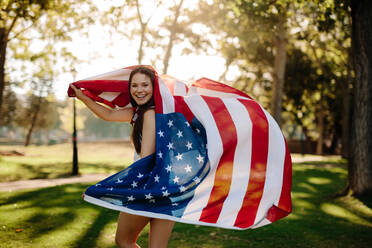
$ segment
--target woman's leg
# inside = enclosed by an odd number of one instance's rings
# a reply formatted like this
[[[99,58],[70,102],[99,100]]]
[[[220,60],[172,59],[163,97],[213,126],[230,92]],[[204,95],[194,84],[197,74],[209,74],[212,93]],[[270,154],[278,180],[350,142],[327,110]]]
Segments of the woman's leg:
[[[136,215],[128,214],[129,213],[120,212],[118,220],[118,223],[116,233],[115,241],[117,245],[121,248],[125,248],[129,247],[132,248],[139,247],[136,243],[139,234],[146,225],[150,220],[150,218]]]
[[[166,248],[169,239],[174,225],[174,221],[167,220],[161,219],[151,219],[150,224],[149,244],[149,248]]]

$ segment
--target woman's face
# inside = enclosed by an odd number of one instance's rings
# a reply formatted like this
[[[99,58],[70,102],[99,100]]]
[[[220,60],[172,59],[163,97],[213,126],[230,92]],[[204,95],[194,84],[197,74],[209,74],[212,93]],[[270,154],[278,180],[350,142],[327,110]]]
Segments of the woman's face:
[[[151,80],[146,74],[138,73],[137,73],[133,75],[130,88],[130,93],[133,98],[138,105],[143,105],[147,103],[151,98],[153,94],[153,88]]]

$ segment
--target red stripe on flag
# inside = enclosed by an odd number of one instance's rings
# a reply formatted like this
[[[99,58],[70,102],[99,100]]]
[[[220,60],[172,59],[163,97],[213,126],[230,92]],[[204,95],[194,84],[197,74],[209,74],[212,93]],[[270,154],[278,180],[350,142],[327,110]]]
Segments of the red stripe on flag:
[[[155,74],[154,90],[153,92],[154,92],[155,111],[157,113],[163,113],[163,102],[160,91],[158,76],[159,75]]]
[[[178,112],[183,114],[189,123],[191,123],[191,122],[194,117],[194,115],[184,100],[184,97],[180,96],[174,96],[175,104],[175,112]]]
[[[206,78],[200,78],[202,79],[198,79],[196,82],[192,84],[192,86],[201,88],[213,90],[219,92],[230,93],[235,94],[252,99],[252,98],[243,92],[236,89],[230,86],[213,80]]]
[[[283,210],[279,208],[274,205],[268,210],[266,217],[266,219],[270,221],[271,222],[273,222],[282,218],[288,215],[288,212],[284,211]]]
[[[292,176],[292,163],[290,153],[286,142],[284,138],[286,148],[286,152],[284,165],[283,178],[283,182],[281,194],[280,199],[278,205],[279,208],[289,213],[292,211],[292,204],[291,197],[290,192],[291,194]]]
[[[233,121],[224,103],[218,98],[202,96],[207,104],[213,116],[221,137],[224,152],[221,157],[215,173],[214,183],[208,202],[207,206],[203,209],[199,220],[205,222],[212,223],[216,223],[218,219],[223,206],[223,204],[226,199],[230,189],[231,184],[234,156],[237,143],[237,132]]]
[[[257,211],[262,197],[265,181],[266,170],[267,164],[269,135],[268,132],[268,122],[264,113],[259,105],[254,101],[238,99],[246,107],[253,125],[252,128],[252,152],[250,172],[250,176],[243,203],[235,221],[234,226],[242,228],[246,228],[254,224]]]
[[[123,107],[127,105],[127,103],[128,105],[130,101],[129,96],[129,94],[125,93],[122,93],[118,95],[112,102],[114,104],[120,107]]]
[[[167,75],[162,75],[161,77],[163,80],[165,84],[171,93],[173,96],[174,94],[175,80],[174,78]]]
[[[82,80],[75,82],[72,84],[78,88],[87,89],[97,95],[103,92],[122,92],[126,94],[128,94],[129,91],[128,86],[128,81],[122,80]],[[71,96],[75,96],[74,90],[70,87],[68,89],[68,95]]]

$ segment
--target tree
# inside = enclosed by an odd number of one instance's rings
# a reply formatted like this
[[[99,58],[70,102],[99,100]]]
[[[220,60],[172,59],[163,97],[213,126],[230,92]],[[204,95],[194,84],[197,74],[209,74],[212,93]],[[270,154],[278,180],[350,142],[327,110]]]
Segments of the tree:
[[[172,21],[171,22],[171,26],[170,24],[167,28],[169,31],[170,32],[168,44],[167,46],[165,55],[163,61],[163,73],[166,74],[168,70],[169,63],[171,56],[171,54],[176,37],[176,36],[179,31],[177,28],[179,26],[178,21],[179,16],[180,18],[181,7],[182,9],[183,0],[180,0],[180,2],[174,6],[174,16]]]
[[[42,79],[43,82],[33,82],[35,89],[29,93],[23,108],[19,110],[19,114],[17,120],[18,125],[27,129],[27,133],[25,142],[25,146],[28,146],[30,144],[31,138],[32,133],[37,129],[47,129],[52,127],[57,123],[58,117],[53,110],[53,105],[51,101],[48,101],[47,97],[51,94],[51,80]]]
[[[354,103],[351,133],[351,155],[349,161],[349,185],[352,192],[358,195],[372,195],[372,104],[372,24],[372,2],[367,0],[351,0],[352,34],[352,53],[355,73],[354,94]]]
[[[84,10],[81,8],[82,0],[76,1],[68,0],[64,1],[56,0],[25,0],[21,1],[15,0],[2,0],[0,3],[0,121],[4,92],[4,88],[9,80],[6,76],[6,70],[10,70],[11,66],[6,63],[7,58],[9,54],[9,47],[12,51],[12,59],[20,59],[29,60],[40,57],[40,54],[31,53],[28,47],[32,41],[40,41],[40,44],[48,43],[53,45],[57,41],[69,39],[71,31],[83,28],[93,21],[91,17],[95,9],[87,3],[83,3],[89,7]],[[19,49],[27,51],[26,53],[16,51]],[[58,46],[52,46],[55,52]],[[54,55],[51,52],[49,56]]]
[[[8,127],[8,128],[12,129],[16,126],[15,122],[16,110],[19,109],[19,104],[20,104],[16,94],[11,90],[9,85],[7,85],[4,90],[4,98],[3,96],[4,101],[2,107],[2,124]]]
[[[229,1],[215,1],[213,5],[205,4],[202,3],[200,9],[205,13],[201,14],[209,18],[208,24],[217,33],[223,32],[226,40],[220,42],[220,49],[227,58],[226,69],[234,61],[245,61],[242,63],[237,63],[242,71],[250,71],[256,74],[259,81],[263,76],[266,77],[265,72],[270,72],[271,76],[271,98],[270,105],[271,113],[278,123],[281,123],[282,100],[287,53],[286,53],[288,41],[288,19],[299,5],[292,1],[243,1],[231,0]],[[210,17],[213,12],[214,18]],[[220,19],[222,15],[225,19]]]
[[[315,120],[317,124],[317,154],[323,154],[324,142],[326,139],[331,140],[329,151],[334,151],[342,139],[343,146],[347,146],[348,142],[345,130],[348,130],[347,114],[340,114],[347,112],[349,107],[350,85],[350,73],[348,59],[348,53],[351,45],[349,25],[350,21],[348,7],[344,2],[339,0],[329,1],[322,1],[315,0],[306,2],[306,7],[297,12],[297,17],[292,19],[296,26],[297,32],[294,36],[298,42],[300,41],[302,45],[302,50],[307,53],[316,68],[319,79],[314,83],[318,85],[316,92],[319,97],[313,104],[316,108],[314,112],[316,117]]]

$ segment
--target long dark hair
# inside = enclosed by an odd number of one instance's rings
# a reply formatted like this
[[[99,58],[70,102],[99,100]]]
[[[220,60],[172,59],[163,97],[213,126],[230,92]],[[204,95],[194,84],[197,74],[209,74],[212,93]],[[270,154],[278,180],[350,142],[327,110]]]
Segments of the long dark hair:
[[[153,93],[154,91],[155,75],[154,71],[146,67],[140,66],[139,66],[132,71],[129,77],[129,91],[130,101],[132,105],[132,106],[136,108],[133,118],[134,119],[132,132],[131,137],[133,143],[136,151],[139,154],[141,150],[142,133],[143,123],[143,118],[144,114],[148,109],[153,108],[154,104],[154,99],[153,94],[149,101],[143,105],[138,105],[133,98],[130,92],[131,82],[132,82],[132,78],[135,74],[140,73],[145,75],[149,77],[151,81],[153,88]]]

